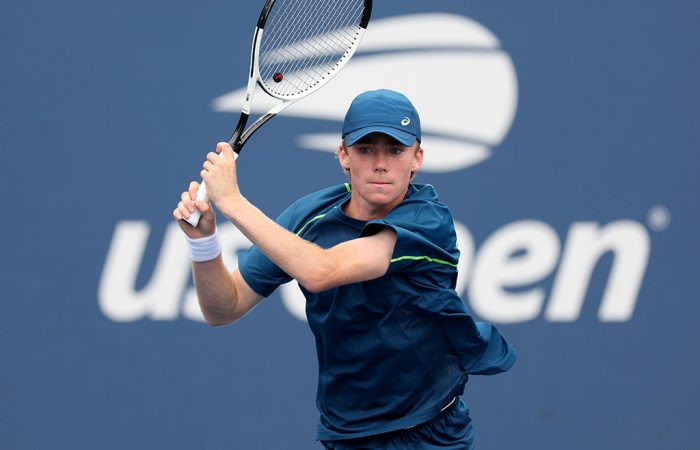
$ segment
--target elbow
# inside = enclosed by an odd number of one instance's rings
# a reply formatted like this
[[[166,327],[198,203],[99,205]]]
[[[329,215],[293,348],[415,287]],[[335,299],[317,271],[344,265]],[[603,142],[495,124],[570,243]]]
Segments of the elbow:
[[[300,285],[304,287],[308,291],[315,294],[322,292],[329,289],[333,286],[323,282],[322,280],[298,280]]]
[[[312,293],[317,294],[324,291],[328,289],[329,288],[325,288],[321,285],[313,284],[306,284],[300,283],[306,290]]]
[[[237,321],[241,317],[237,317],[235,314],[228,312],[228,313],[219,311],[217,312],[205,310],[203,307],[202,311],[206,324],[211,327],[221,327],[229,325]]]
[[[224,318],[224,319],[218,317],[214,318],[210,317],[205,317],[206,324],[211,327],[221,327],[229,325],[235,322],[235,319],[228,319]]]
[[[320,268],[315,270],[307,272],[302,279],[297,279],[300,285],[304,287],[308,291],[312,293],[319,293],[336,286],[333,281],[332,277],[333,271],[325,268]]]

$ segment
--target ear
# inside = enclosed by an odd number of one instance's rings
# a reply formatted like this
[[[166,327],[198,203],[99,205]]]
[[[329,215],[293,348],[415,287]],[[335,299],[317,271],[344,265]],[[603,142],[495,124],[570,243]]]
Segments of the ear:
[[[349,155],[348,156],[347,150],[344,146],[342,142],[341,143],[338,148],[337,153],[338,158],[341,166],[345,171],[349,171],[349,163],[348,159]]]
[[[415,152],[412,166],[411,171],[415,173],[422,166],[424,153],[422,146],[418,143],[419,147],[418,150]]]

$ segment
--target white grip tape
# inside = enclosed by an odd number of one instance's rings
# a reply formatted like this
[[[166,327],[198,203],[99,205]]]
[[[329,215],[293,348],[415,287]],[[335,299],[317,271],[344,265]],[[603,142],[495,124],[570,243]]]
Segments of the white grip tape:
[[[196,200],[205,202],[209,202],[209,199],[205,183],[202,181],[198,189],[196,196]],[[191,214],[189,218],[183,219],[192,226],[196,227],[201,217],[201,213],[195,209],[195,211]],[[237,160],[239,154],[233,151],[234,160]],[[223,153],[219,153],[218,156],[223,158]]]

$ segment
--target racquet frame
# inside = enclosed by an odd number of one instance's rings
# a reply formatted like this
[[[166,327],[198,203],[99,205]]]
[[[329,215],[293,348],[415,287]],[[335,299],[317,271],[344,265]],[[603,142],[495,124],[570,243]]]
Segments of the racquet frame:
[[[332,79],[353,56],[366,30],[371,14],[372,0],[365,0],[363,14],[360,20],[360,27],[356,39],[358,43],[349,48],[330,72],[312,87],[299,93],[281,96],[267,89],[261,79],[258,64],[259,53],[265,26],[269,14],[277,0],[267,0],[259,17],[254,34],[251,52],[248,84],[241,115],[234,131],[228,142],[232,147],[235,153],[239,154],[246,142],[260,127],[296,101],[311,94],[323,86]],[[253,97],[257,86],[260,87],[264,92],[272,97],[281,101],[256,120],[248,129],[244,130],[250,116]]]

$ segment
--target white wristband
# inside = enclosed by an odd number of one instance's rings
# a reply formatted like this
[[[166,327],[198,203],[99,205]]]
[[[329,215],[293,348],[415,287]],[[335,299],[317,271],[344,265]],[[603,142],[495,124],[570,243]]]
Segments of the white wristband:
[[[209,261],[218,257],[222,251],[222,246],[218,236],[218,230],[215,230],[213,235],[201,238],[193,239],[185,235],[189,250],[190,258],[195,262]]]

